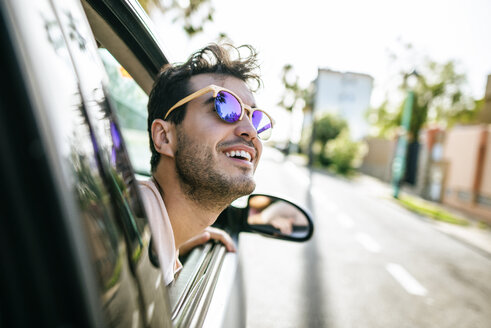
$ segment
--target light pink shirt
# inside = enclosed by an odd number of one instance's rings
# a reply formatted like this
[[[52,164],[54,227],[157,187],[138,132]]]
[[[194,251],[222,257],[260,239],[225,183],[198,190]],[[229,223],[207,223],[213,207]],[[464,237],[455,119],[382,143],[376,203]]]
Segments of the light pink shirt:
[[[182,266],[178,258],[178,250],[176,249],[173,231],[165,205],[158,189],[153,180],[139,181],[140,191],[148,218],[153,239],[153,244],[156,249],[161,269],[164,277],[165,284],[168,285],[174,280],[175,274],[181,270]]]

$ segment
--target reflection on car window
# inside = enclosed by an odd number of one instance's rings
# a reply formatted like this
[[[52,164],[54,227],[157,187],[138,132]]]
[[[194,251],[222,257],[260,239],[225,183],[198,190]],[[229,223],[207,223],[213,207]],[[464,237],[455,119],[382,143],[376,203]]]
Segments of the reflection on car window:
[[[109,78],[109,90],[113,104],[116,108],[116,115],[122,130],[123,136],[126,141],[129,154],[135,171],[144,174],[150,172],[150,163],[149,165],[150,154],[147,130],[147,108],[148,96],[143,91],[126,71],[107,50],[102,48],[98,50]]]
[[[138,262],[143,245],[143,241],[148,239],[141,237],[145,234],[149,234],[147,223],[137,190],[138,186],[132,171],[129,158],[125,150],[123,138],[116,122],[116,118],[109,109],[107,99],[103,98],[97,100],[99,108],[95,113],[97,116],[95,121],[99,127],[97,130],[98,134],[96,142],[99,146],[101,158],[105,159],[103,165],[108,165],[108,181],[116,200],[117,211],[123,221],[124,227],[130,240],[132,254],[131,257],[133,261]]]
[[[139,315],[137,311],[132,313],[135,319],[130,326],[138,326],[136,319],[141,318],[146,326],[153,327],[161,326],[169,318],[162,280],[160,268],[156,268],[149,260],[149,246],[151,238],[150,230],[138,192],[138,186],[125,144],[126,136],[124,138],[119,127],[119,120],[115,113],[113,104],[106,96],[108,92],[105,82],[107,80],[102,61],[98,53],[95,42],[87,42],[84,47],[80,46],[77,38],[70,38],[69,42],[70,54],[76,64],[76,70],[84,108],[90,132],[90,137],[102,179],[109,195],[105,197],[111,200],[108,206],[112,206],[118,226],[124,230],[124,239],[128,250],[126,254],[129,261],[125,261],[131,270],[130,278],[134,278],[135,284],[138,288],[138,296],[141,307],[150,310],[141,312],[147,315]],[[141,118],[137,119],[137,123],[130,123],[135,116],[128,118],[123,114],[127,124],[132,124],[130,130],[139,131],[135,127],[145,125]],[[132,295],[119,293],[120,297],[126,297],[134,299]],[[148,146],[137,144],[137,148],[148,149]],[[88,40],[90,36],[81,32],[82,36]],[[131,95],[131,91],[126,91],[126,96]],[[146,133],[141,131],[144,135],[146,140]]]
[[[112,113],[100,80],[90,79],[79,80],[83,90],[91,92],[84,92],[83,96],[87,114],[91,128],[92,140],[106,184],[114,200],[115,210],[128,238],[131,258],[134,262],[138,262],[142,249],[146,246],[143,242],[143,234],[148,232],[147,224],[137,190],[138,186],[134,177],[130,161],[124,147],[124,142],[117,123],[117,119]],[[79,70],[88,71],[94,71],[97,67],[93,61],[78,60]],[[75,52],[74,58],[78,58]]]
[[[133,320],[131,314],[137,307],[133,299],[127,296],[135,294],[134,288],[129,279],[129,268],[126,261],[127,257],[124,246],[124,239],[117,228],[111,206],[110,198],[98,169],[97,157],[94,151],[96,149],[92,143],[93,137],[85,119],[82,106],[79,106],[79,111],[72,111],[73,117],[73,132],[70,141],[70,166],[75,169],[74,173],[75,177],[74,185],[80,208],[80,214],[86,227],[90,247],[92,251],[92,259],[98,278],[101,300],[105,305],[104,307],[108,324],[112,325],[118,322],[124,326]],[[122,308],[128,310],[121,313]]]
[[[45,62],[57,68],[50,74],[51,84],[62,90],[46,114],[52,124],[51,133],[56,136],[57,148],[60,153],[63,179],[72,191],[78,207],[78,212],[86,231],[87,243],[98,284],[98,291],[105,315],[105,323],[109,326],[122,327],[130,326],[135,320],[133,314],[139,307],[136,296],[138,291],[134,283],[127,260],[128,256],[124,236],[118,226],[106,180],[101,173],[101,159],[93,130],[90,125],[86,109],[91,106],[84,89],[79,80],[79,72],[74,69],[73,61],[78,59],[71,56],[79,51],[85,57],[86,45],[82,40],[87,40],[87,32],[79,28],[78,19],[68,2],[63,2],[64,7],[58,14],[63,27],[71,30],[78,38],[68,39],[68,46],[60,30],[58,37],[54,43],[41,42],[51,38],[40,38],[36,46],[36,53]],[[47,32],[52,33],[57,26],[53,15],[53,28]],[[39,24],[39,31],[44,31],[45,24]],[[78,60],[77,64],[83,64],[85,60]],[[94,95],[98,94],[98,90],[91,90]],[[85,73],[91,76],[92,70]],[[142,320],[137,317],[136,322]]]
[[[118,223],[122,225],[128,239],[130,256],[133,261],[138,262],[142,250],[145,246],[142,237],[146,227],[146,220],[138,196],[130,162],[124,148],[124,142],[118,127],[116,118],[111,113],[102,82],[104,76],[101,63],[94,43],[85,42],[81,45],[80,38],[68,38],[70,53],[76,65],[76,72],[79,79],[79,86],[85,111],[90,129],[91,138],[102,176],[110,194],[114,201],[112,204],[118,219]],[[71,15],[61,15],[62,19],[67,21],[64,25],[68,31],[79,28],[71,22],[77,19],[74,13]],[[89,39],[88,31],[80,29],[75,34],[85,40]],[[66,10],[69,10],[68,5],[63,2],[63,6],[67,6]]]

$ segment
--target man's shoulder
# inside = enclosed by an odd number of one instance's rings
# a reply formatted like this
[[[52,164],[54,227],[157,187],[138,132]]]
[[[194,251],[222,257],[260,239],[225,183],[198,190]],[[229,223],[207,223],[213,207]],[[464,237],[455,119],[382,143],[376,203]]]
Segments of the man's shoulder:
[[[151,178],[149,179],[141,180],[137,180],[139,190],[141,194],[144,199],[144,201],[147,201],[151,199],[157,200],[159,195],[158,189],[152,179]]]
[[[137,180],[138,184],[138,186],[141,192],[147,194],[153,194],[156,196],[160,195],[159,194],[158,188],[152,178],[147,178],[149,179],[142,179]]]
[[[152,188],[152,190],[155,186],[155,184],[152,178],[146,178],[142,179],[138,179],[136,180],[139,186],[142,187]]]
[[[165,209],[165,205],[163,201],[162,197],[156,184],[152,177],[148,179],[137,180],[140,192],[146,207],[151,206],[155,206],[160,207]]]

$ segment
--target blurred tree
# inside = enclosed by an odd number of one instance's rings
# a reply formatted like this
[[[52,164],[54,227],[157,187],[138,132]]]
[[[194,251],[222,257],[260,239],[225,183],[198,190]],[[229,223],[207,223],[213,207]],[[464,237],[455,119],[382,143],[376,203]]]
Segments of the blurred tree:
[[[474,104],[470,109],[466,109],[456,112],[451,115],[448,120],[450,126],[458,123],[461,124],[470,124],[477,123],[478,117],[481,110],[484,106],[485,102],[485,98],[477,100],[473,100]]]
[[[328,141],[325,145],[322,152],[324,158],[328,159],[329,167],[339,174],[347,175],[348,174],[361,165],[364,156],[368,150],[368,147],[364,141],[356,142],[350,139],[348,128],[344,128],[337,136],[337,137]]]
[[[328,113],[319,118],[314,121],[314,129],[315,133],[313,137],[314,141],[312,142],[314,143],[312,148],[313,154],[312,154],[314,162],[318,162],[324,166],[328,166],[332,163],[330,157],[326,156],[327,153],[324,151],[328,142],[338,137],[342,131],[347,129],[347,124],[345,120],[336,115],[330,114]]]
[[[390,110],[389,100],[388,102],[387,98],[379,107],[374,108],[370,108],[367,112],[367,119],[369,123],[377,128],[376,136],[384,138],[391,138],[395,132],[395,128],[399,126],[401,122],[396,120],[401,117],[397,115],[398,113]]]
[[[139,0],[141,5],[148,14],[154,8],[160,9],[165,14],[174,14],[173,22],[182,21],[184,31],[191,37],[203,31],[205,23],[213,21],[214,8],[210,0]]]
[[[334,139],[338,136],[343,129],[347,128],[347,124],[346,121],[339,117],[339,116],[327,113],[318,119],[314,122],[316,132],[315,137],[315,141],[319,142],[324,146],[329,140]]]
[[[456,62],[452,60],[443,63],[439,63],[427,58],[417,67],[418,75],[415,84],[411,87],[414,92],[415,97],[410,129],[411,135],[416,140],[422,127],[428,122],[439,123],[445,126],[450,126],[457,123],[472,123],[475,119],[480,108],[479,103],[464,93],[466,81],[465,74],[457,73]],[[390,110],[391,104],[387,99],[379,107],[369,110],[368,120],[378,128],[378,136],[387,137],[393,134],[400,124],[405,100],[395,106],[395,111]],[[406,72],[399,72],[399,89],[404,96],[408,89]]]
[[[303,113],[312,112],[314,96],[314,86],[312,82],[306,87],[302,87],[299,82],[299,76],[295,74],[293,66],[290,64],[285,64],[282,69],[281,74],[281,80],[284,87],[284,91],[278,104],[281,107],[292,113],[294,109],[301,109]],[[309,159],[311,155],[311,151],[310,151],[313,140],[311,139],[306,142],[300,141],[301,150],[309,153]],[[306,141],[305,134],[305,130],[302,133],[302,139]],[[291,142],[289,139],[288,144],[290,149]],[[294,149],[294,151],[298,151],[298,149]],[[293,121],[293,114],[291,117]],[[309,136],[313,133],[311,132]]]
[[[300,87],[299,81],[299,77],[294,72],[294,67],[290,64],[285,64],[282,69],[281,76],[281,80],[284,86],[284,91],[279,103],[277,104],[281,107],[285,108],[287,111],[292,112],[295,107],[301,106],[304,112],[308,111],[312,111],[314,96],[314,90],[312,82],[309,86],[305,87]]]

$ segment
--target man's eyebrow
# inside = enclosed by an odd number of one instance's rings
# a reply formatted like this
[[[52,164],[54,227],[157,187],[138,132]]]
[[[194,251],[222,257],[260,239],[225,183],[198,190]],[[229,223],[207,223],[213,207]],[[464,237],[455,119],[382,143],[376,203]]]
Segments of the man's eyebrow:
[[[207,105],[213,103],[215,101],[215,97],[211,96],[210,97],[206,99],[203,103],[205,105]],[[250,106],[250,107],[254,109],[258,107],[257,106],[255,102]]]
[[[203,103],[203,104],[207,105],[213,103],[215,99],[213,96],[210,96],[210,97],[206,99]]]

